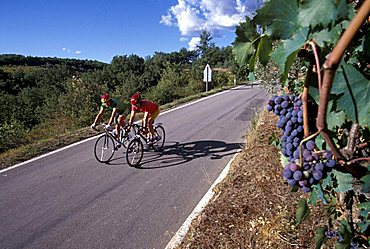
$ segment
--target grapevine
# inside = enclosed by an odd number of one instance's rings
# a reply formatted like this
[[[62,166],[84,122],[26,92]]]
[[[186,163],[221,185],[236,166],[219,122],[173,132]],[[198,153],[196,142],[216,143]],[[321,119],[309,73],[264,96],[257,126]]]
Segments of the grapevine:
[[[299,205],[316,205],[319,201],[328,207],[328,226],[318,229],[316,239],[317,247],[334,239],[336,248],[362,248],[370,246],[370,96],[370,34],[370,0],[355,1],[335,0],[308,0],[304,1],[286,0],[272,0],[265,3],[253,19],[246,18],[247,24],[237,28],[233,51],[240,65],[247,65],[252,72],[257,61],[265,67],[271,58],[279,67],[281,85],[285,93],[271,97],[266,108],[279,117],[277,125],[281,130],[280,142],[283,166],[282,175],[289,185],[295,189],[300,189],[307,194],[308,200]],[[304,71],[304,78],[291,79],[290,73],[297,59]],[[260,36],[241,27],[257,27],[264,32]],[[306,214],[301,214],[302,219]]]

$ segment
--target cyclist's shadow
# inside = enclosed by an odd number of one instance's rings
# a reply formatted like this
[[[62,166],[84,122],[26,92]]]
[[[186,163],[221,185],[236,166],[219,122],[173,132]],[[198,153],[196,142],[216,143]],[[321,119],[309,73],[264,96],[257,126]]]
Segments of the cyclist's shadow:
[[[170,167],[175,166],[189,162],[198,158],[209,157],[213,160],[220,159],[225,156],[237,153],[241,149],[243,145],[240,143],[226,143],[222,141],[208,140],[199,140],[201,141],[187,142],[189,143],[170,142],[166,142],[165,146],[161,152],[153,152],[149,151],[144,153],[144,157],[141,163],[139,168],[146,169],[152,169]]]

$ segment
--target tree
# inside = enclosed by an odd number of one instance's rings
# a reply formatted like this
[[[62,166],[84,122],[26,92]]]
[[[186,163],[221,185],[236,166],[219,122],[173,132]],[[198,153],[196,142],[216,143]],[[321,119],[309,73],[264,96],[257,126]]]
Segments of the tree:
[[[198,45],[197,46],[197,51],[200,55],[201,57],[206,54],[206,53],[210,48],[214,48],[215,46],[215,44],[210,41],[213,39],[213,38],[210,32],[208,32],[205,30],[204,29],[200,36],[200,40]]]

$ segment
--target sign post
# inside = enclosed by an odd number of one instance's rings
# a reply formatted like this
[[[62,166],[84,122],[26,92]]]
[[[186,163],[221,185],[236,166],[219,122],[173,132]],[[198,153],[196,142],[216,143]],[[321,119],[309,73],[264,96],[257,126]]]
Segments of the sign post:
[[[212,71],[209,65],[210,64],[207,64],[204,70],[203,80],[206,84],[206,93],[208,90],[208,82],[211,82],[212,75]]]

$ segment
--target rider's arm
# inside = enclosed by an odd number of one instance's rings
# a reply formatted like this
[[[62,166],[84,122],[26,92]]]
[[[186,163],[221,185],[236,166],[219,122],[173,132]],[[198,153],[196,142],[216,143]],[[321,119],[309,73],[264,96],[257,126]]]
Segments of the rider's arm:
[[[102,116],[104,112],[104,109],[102,108],[100,108],[100,110],[95,119],[93,125],[97,125],[97,124]]]
[[[115,108],[113,108],[110,119],[109,120],[108,125],[111,125],[113,123],[115,116],[115,115],[117,111],[117,109]]]
[[[136,112],[135,110],[131,110],[131,112],[129,120],[129,125],[132,125],[133,123]]]

